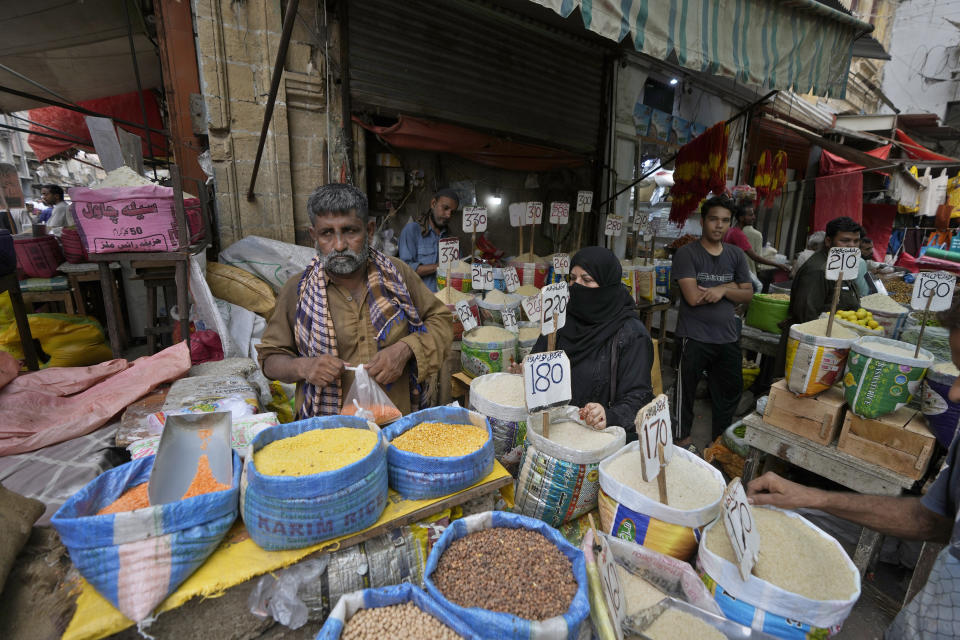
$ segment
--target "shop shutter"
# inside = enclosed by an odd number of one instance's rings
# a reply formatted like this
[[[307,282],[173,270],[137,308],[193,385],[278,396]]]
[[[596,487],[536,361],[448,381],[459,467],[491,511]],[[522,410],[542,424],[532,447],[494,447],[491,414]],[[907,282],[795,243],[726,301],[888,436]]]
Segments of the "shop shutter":
[[[483,2],[467,0],[403,0],[351,0],[348,7],[350,84],[353,112],[367,110],[392,115],[402,114],[432,118],[582,152],[593,153],[597,145],[602,105],[603,48],[583,38],[562,32]]]

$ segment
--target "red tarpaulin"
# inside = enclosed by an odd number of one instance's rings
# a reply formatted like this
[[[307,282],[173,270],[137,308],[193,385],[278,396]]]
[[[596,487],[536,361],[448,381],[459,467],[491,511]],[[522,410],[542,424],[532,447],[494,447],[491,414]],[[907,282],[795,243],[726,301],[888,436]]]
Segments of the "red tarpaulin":
[[[895,137],[898,142],[902,143],[902,147],[907,156],[913,159],[921,160],[955,162],[956,159],[946,156],[938,154],[927,149],[908,136],[901,130],[897,129],[895,133]]]
[[[849,173],[816,178],[815,183],[816,197],[814,207],[814,213],[811,231],[817,231],[824,230],[827,222],[837,217],[846,216],[851,218],[857,222],[861,222],[862,216],[863,174],[858,171]]]
[[[353,121],[379,136],[394,147],[451,153],[483,165],[518,171],[546,171],[559,168],[575,168],[585,164],[586,158],[573,153],[533,144],[519,143],[485,134],[468,128],[401,115],[397,124],[387,127],[371,125],[354,116]]]
[[[862,170],[865,167],[823,149],[821,153],[820,164],[820,175],[823,176]],[[876,158],[884,160],[888,159],[893,144],[889,144],[873,150],[867,151],[865,153]]]
[[[90,142],[90,136],[86,123],[84,114],[59,107],[47,107],[29,110],[28,120],[59,130],[55,132],[36,125],[30,125],[31,131],[62,137],[70,137],[58,132],[65,132],[76,138]],[[109,117],[135,122],[143,122],[143,116],[137,92],[133,92],[115,96],[79,102],[78,106]],[[64,141],[42,136],[29,134],[28,143],[40,161],[74,148],[95,152],[92,145]],[[163,129],[163,123],[156,97],[152,90],[143,90],[143,95],[149,127],[156,129]],[[166,141],[163,135],[152,132],[153,157],[166,157]],[[150,157],[144,129],[125,125],[118,125],[128,131],[140,136],[143,141],[143,157]]]
[[[862,223],[865,235],[871,238],[874,244],[874,260],[880,262],[884,259],[892,230],[894,219],[897,213],[897,205],[863,203]]]

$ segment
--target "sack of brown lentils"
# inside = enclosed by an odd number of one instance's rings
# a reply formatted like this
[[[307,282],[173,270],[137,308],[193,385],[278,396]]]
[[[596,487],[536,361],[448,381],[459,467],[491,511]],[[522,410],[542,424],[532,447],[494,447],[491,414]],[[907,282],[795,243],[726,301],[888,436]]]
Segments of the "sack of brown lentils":
[[[377,640],[388,637],[397,640],[420,640],[425,637],[438,640],[476,639],[480,638],[464,622],[443,609],[427,594],[420,588],[408,583],[398,585],[357,591],[341,596],[314,640]]]
[[[452,523],[431,551],[424,574],[424,588],[444,610],[461,619],[483,638],[525,640],[531,638],[558,640],[589,637],[589,605],[586,567],[583,553],[564,539],[558,531],[540,520],[507,512],[493,511],[465,517]]]

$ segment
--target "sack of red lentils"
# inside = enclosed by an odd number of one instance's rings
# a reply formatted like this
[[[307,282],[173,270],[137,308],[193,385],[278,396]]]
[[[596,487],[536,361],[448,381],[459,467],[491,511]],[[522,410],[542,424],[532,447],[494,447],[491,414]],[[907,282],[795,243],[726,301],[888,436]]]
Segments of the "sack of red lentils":
[[[156,456],[145,457],[104,472],[67,500],[51,519],[76,568],[94,588],[128,618],[136,622],[142,621],[213,553],[237,517],[241,464],[239,456],[232,452],[232,478],[216,478],[202,457],[199,471],[185,497],[176,502],[151,507],[146,489]]]

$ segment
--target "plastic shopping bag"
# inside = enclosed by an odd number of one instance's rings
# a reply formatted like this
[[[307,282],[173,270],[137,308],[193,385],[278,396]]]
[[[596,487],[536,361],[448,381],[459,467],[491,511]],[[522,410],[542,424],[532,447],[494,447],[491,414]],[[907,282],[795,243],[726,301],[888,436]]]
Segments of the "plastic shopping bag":
[[[381,426],[401,417],[402,413],[393,403],[385,392],[367,372],[363,365],[356,367],[354,381],[348,392],[344,398],[341,413],[345,415],[357,415],[374,422]]]

